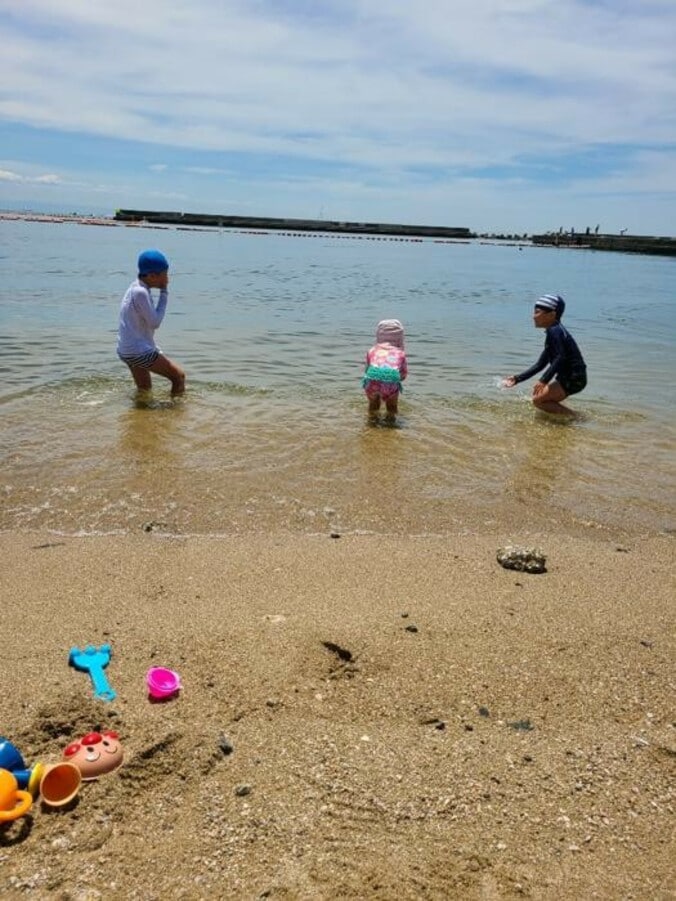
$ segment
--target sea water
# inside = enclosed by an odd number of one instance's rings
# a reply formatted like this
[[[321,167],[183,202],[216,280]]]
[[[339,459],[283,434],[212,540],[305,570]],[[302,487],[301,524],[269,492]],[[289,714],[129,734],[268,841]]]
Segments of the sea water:
[[[0,414],[2,418],[1,529],[45,529],[67,534],[132,532],[151,529],[179,535],[288,531],[437,534],[503,523],[535,530],[589,528],[646,533],[674,529],[675,259],[503,243],[408,240],[350,236],[0,221]],[[132,277],[139,251],[158,246],[171,259],[170,306],[156,338],[163,351],[187,370],[185,398],[172,403],[165,380],[155,376],[153,396],[139,400],[127,370],[114,353],[119,302]],[[532,381],[504,390],[501,378],[530,366],[542,351],[544,333],[532,327],[532,302],[544,292],[561,293],[568,302],[564,322],[579,343],[588,365],[589,387],[569,401],[580,417],[564,421],[537,413],[529,402]],[[406,326],[409,372],[395,428],[369,423],[360,382],[365,352],[372,343],[378,319],[399,317]]]

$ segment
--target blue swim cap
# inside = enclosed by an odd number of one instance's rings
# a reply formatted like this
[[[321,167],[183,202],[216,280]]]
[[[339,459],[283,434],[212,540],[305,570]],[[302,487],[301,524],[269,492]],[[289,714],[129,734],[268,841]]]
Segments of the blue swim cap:
[[[143,252],[139,255],[138,262],[138,274],[143,275],[161,273],[169,270],[169,263],[166,257],[159,250],[151,249]]]

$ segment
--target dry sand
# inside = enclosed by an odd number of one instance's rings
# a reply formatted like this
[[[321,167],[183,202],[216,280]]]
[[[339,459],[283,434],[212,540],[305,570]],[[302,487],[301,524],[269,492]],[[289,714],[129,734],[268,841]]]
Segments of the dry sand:
[[[487,533],[410,539],[279,535],[253,538],[83,537],[1,534],[0,727],[30,762],[56,760],[67,743],[96,727],[117,729],[127,752],[122,769],[84,786],[71,808],[51,813],[37,801],[28,817],[0,830],[0,893],[3,898],[478,898],[673,898],[674,646],[673,537],[666,534],[619,544],[606,536],[545,538],[549,572],[534,576],[502,569],[494,557],[505,536]],[[111,704],[93,700],[89,677],[68,667],[69,647],[108,643],[114,650],[106,675],[119,696]],[[152,664],[178,669],[185,689],[166,703],[150,703],[143,678]]]

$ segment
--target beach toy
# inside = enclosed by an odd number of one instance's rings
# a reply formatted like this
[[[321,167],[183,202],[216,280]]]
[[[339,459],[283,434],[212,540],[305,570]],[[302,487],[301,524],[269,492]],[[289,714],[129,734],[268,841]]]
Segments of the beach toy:
[[[178,673],[163,667],[151,667],[146,674],[146,681],[150,695],[154,698],[158,699],[167,698],[177,693],[181,688],[180,678]]]
[[[29,792],[19,789],[16,777],[8,769],[0,768],[0,823],[14,820],[24,815],[32,807],[33,798]]]
[[[35,800],[40,790],[40,783],[45,772],[45,765],[41,762],[37,762],[31,770],[27,785],[27,789]],[[22,782],[18,779],[20,787]]]
[[[77,648],[71,648],[69,655],[69,663],[77,669],[89,673],[94,687],[94,695],[101,700],[108,701],[112,700],[116,697],[116,693],[109,685],[103,669],[108,665],[112,651],[110,645],[102,645],[98,649],[92,646],[87,646],[83,651]]]
[[[8,770],[12,772],[16,770],[25,768],[25,763],[21,754],[14,744],[4,737],[0,737],[0,768]]]
[[[20,789],[26,789],[30,776],[30,771],[26,766],[24,759],[17,747],[6,738],[0,738],[0,768],[10,771],[16,777]]]
[[[93,732],[89,733],[82,738],[70,744],[64,749],[63,756],[65,760],[74,765],[79,769],[83,781],[95,780],[101,775],[111,772],[120,767],[123,761],[123,750],[117,733],[113,731],[108,731],[103,733]]]
[[[28,768],[21,753],[15,745],[4,737],[0,737],[0,768],[10,771],[16,779],[20,789],[29,791],[35,796],[39,780],[40,764],[36,764],[32,768]]]
[[[52,807],[61,807],[70,803],[78,794],[82,780],[82,776],[78,767],[68,761],[45,766],[39,785],[40,794],[43,802]]]

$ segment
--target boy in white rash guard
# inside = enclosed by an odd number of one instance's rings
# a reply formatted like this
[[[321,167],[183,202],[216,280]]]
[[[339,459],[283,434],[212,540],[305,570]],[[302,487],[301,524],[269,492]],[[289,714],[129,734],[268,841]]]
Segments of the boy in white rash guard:
[[[119,321],[117,352],[120,359],[128,365],[137,387],[141,391],[149,391],[152,387],[151,372],[159,374],[170,380],[172,385],[171,396],[183,394],[185,389],[185,374],[182,368],[166,357],[156,345],[154,339],[154,332],[162,323],[166,310],[168,298],[169,264],[167,258],[159,250],[146,250],[138,257],[138,277],[128,288],[121,303]],[[159,289],[159,299],[155,307],[151,293],[152,288]]]

